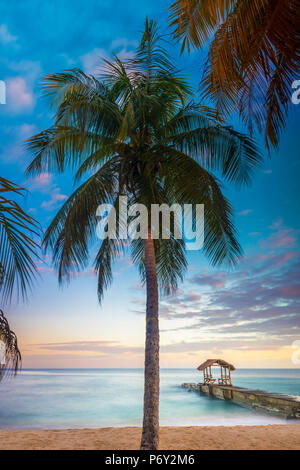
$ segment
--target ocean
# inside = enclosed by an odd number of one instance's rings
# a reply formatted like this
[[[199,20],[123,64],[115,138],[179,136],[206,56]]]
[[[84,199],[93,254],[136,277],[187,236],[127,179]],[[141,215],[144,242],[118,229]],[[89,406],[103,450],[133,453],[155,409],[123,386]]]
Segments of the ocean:
[[[51,429],[121,426],[140,426],[142,422],[143,371],[139,369],[49,369],[45,370],[23,370],[17,377],[0,381],[0,429],[46,428]],[[251,425],[292,423],[283,418],[246,409],[234,404],[188,391],[180,387],[183,382],[201,382],[202,376],[198,371],[189,369],[161,369],[160,418],[161,425]],[[241,369],[232,373],[233,385],[295,395],[300,395],[300,369]]]

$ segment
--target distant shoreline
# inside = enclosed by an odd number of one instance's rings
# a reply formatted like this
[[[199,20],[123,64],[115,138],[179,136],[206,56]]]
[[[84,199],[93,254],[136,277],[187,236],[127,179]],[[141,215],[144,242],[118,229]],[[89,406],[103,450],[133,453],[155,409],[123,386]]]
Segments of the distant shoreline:
[[[180,427],[176,426],[160,427],[160,449],[165,450],[270,450],[300,450],[300,428],[300,424],[255,426],[200,426]],[[74,429],[60,430],[0,430],[0,450],[134,450],[139,448],[141,428],[135,427],[125,427],[121,428]]]

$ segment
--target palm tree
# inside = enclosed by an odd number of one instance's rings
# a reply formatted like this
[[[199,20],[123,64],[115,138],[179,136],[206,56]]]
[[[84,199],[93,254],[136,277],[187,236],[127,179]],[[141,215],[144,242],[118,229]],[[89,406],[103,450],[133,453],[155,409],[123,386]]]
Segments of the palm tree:
[[[300,38],[300,4],[298,0],[176,0],[170,8],[170,24],[174,29],[174,36],[182,41],[182,49],[202,48],[213,35],[203,79],[200,85],[204,95],[212,99],[222,113],[230,114],[238,109],[242,119],[248,126],[250,133],[256,127],[260,132],[264,132],[265,141],[268,149],[278,146],[280,133],[285,125],[292,93],[292,82],[299,78]]]
[[[29,174],[51,171],[63,172],[68,166],[76,170],[75,182],[87,172],[89,176],[73,193],[58,212],[45,233],[44,246],[53,250],[53,258],[60,282],[70,277],[70,272],[87,266],[89,248],[94,237],[97,223],[96,209],[101,203],[111,203],[119,216],[119,196],[126,195],[130,205],[138,203],[145,205],[149,213],[153,204],[205,203],[206,221],[204,250],[214,265],[226,261],[233,264],[241,254],[232,220],[232,208],[222,193],[219,182],[209,171],[216,170],[227,180],[239,184],[249,184],[252,171],[261,158],[252,140],[228,127],[216,118],[215,111],[192,102],[192,92],[185,80],[181,78],[163,46],[155,22],[146,20],[145,29],[134,59],[122,63],[116,56],[113,62],[106,61],[106,70],[101,81],[78,70],[48,75],[44,80],[44,91],[56,108],[55,122],[52,127],[32,137],[28,142],[29,149],[34,153],[34,158],[28,169]],[[145,354],[144,413],[141,449],[157,449],[159,437],[159,329],[158,306],[159,293],[171,293],[182,279],[187,265],[184,240],[175,237],[175,226],[171,224],[169,240],[163,238],[153,239],[151,224],[148,220],[148,239],[132,239],[129,248],[118,232],[116,239],[106,238],[101,242],[95,260],[95,267],[98,277],[98,296],[101,303],[104,291],[112,281],[112,264],[119,254],[130,249],[133,261],[138,266],[142,281],[146,284],[146,337]]]
[[[24,193],[24,189],[18,185],[0,176],[0,292],[2,295],[2,302],[10,299],[15,289],[24,297],[33,280],[36,269],[33,259],[36,255],[37,243],[31,238],[36,235],[37,223],[32,217],[27,214],[13,198],[22,196]],[[6,373],[17,372],[21,365],[21,355],[18,347],[16,335],[10,328],[7,320],[0,308],[0,381]]]

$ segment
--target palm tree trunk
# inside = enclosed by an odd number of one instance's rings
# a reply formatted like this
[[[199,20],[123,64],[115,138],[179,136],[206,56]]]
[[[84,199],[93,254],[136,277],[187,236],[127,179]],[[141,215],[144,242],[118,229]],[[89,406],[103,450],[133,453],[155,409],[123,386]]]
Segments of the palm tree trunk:
[[[146,303],[146,333],[145,356],[144,383],[144,405],[143,426],[141,444],[141,450],[154,450],[158,449],[159,441],[159,332],[158,309],[158,287],[155,254],[154,241],[149,233],[148,239],[144,240],[145,263],[146,273],[147,305]]]

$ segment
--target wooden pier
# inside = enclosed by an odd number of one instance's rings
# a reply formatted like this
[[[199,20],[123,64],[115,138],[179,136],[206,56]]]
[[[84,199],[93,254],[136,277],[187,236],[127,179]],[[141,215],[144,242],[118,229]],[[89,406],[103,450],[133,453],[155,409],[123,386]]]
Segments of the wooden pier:
[[[206,394],[223,400],[227,400],[244,407],[275,414],[286,417],[288,419],[300,419],[300,397],[291,395],[267,392],[259,390],[249,389],[233,386],[230,372],[236,370],[235,366],[222,359],[206,359],[197,369],[203,373],[203,383],[185,383],[181,385],[190,391],[192,390]],[[220,368],[221,377],[218,380],[212,376],[212,368]]]
[[[300,419],[300,397],[297,396],[281,394],[249,389],[227,385],[207,384],[185,383],[181,385],[190,391],[192,390],[212,396],[224,400],[232,401],[232,402],[241,406],[286,417],[288,419]]]

